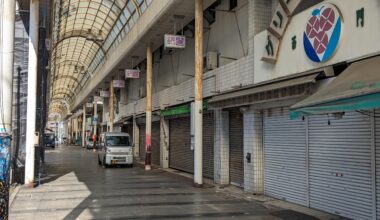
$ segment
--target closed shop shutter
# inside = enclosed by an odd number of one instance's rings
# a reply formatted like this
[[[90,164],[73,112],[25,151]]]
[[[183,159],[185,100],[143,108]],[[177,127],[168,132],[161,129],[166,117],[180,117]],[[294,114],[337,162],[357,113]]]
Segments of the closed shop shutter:
[[[139,156],[141,160],[145,160],[145,137],[146,139],[145,135],[146,131],[145,128],[145,124],[140,124],[139,127]]]
[[[265,111],[264,118],[264,188],[265,194],[276,198],[303,205],[307,204],[306,157],[306,129],[304,121],[302,119],[294,120],[289,120],[289,110],[286,108],[274,108]]]
[[[152,164],[159,166],[160,164],[160,122],[158,121],[152,123],[152,160]]]
[[[209,111],[211,112],[205,112],[203,116],[203,176],[213,179],[214,175],[214,116],[213,112]]]
[[[372,202],[371,169],[371,121],[370,117],[356,112],[345,113],[342,119],[335,119],[330,116],[330,125],[328,125],[328,119],[326,115],[322,116],[309,116],[309,161],[310,207],[332,213],[335,213],[345,217],[356,219],[371,219],[372,215]]]
[[[131,124],[126,124],[128,125],[123,125],[121,128],[121,132],[124,132],[129,134],[132,139],[133,137],[133,125]]]
[[[170,148],[169,155],[169,167],[172,168],[191,173],[193,173],[194,166],[193,159],[193,152],[191,149],[190,126],[190,116],[175,118],[169,120],[169,144]]]
[[[230,183],[242,187],[244,186],[244,144],[243,135],[244,131],[243,120],[243,115],[240,111],[240,109],[233,109],[229,111],[229,169]]]

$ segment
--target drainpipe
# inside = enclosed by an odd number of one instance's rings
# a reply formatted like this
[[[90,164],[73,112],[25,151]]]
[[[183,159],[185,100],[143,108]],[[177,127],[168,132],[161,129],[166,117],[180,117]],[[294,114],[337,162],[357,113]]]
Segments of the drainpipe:
[[[12,121],[12,109],[13,77],[14,59],[13,61],[14,51],[14,43],[15,21],[15,0],[4,0],[1,9],[1,19],[2,29],[0,34],[2,39],[1,43],[1,57],[0,86],[1,96],[0,111],[1,115],[0,120],[0,161],[5,165],[0,168],[0,208],[0,219],[8,219],[9,195],[10,173],[10,153],[11,143]]]
[[[26,149],[25,172],[25,185],[30,186],[34,186],[34,173],[35,153],[34,138],[35,134],[36,116],[37,81],[38,48],[39,22],[39,0],[31,0],[30,5],[30,15],[29,38],[28,73],[28,91],[27,114],[26,143]]]
[[[203,64],[203,0],[195,0],[195,93],[194,116],[194,153],[194,185],[199,186],[203,185],[202,170],[202,148],[203,150],[202,141],[202,127],[203,119],[202,121],[203,101],[202,86]]]
[[[151,135],[152,115],[152,110],[151,106],[152,100],[151,101],[152,93],[151,89],[152,87],[152,52],[151,45],[148,45],[147,50],[147,68],[146,89],[147,92],[146,97],[146,142],[145,148],[146,152],[145,163],[145,170],[151,170],[151,153],[152,149],[151,142]]]

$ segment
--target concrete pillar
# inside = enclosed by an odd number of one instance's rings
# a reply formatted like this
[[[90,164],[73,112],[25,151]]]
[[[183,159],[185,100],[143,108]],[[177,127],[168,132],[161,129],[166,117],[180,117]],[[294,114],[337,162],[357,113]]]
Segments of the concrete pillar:
[[[220,109],[215,109],[215,124],[216,130],[215,134],[214,157],[214,181],[218,184],[225,185],[229,184],[229,113]]]
[[[138,125],[136,121],[136,116],[133,116],[133,137],[134,149],[133,147],[134,153],[134,157],[139,157],[139,129]]]
[[[146,139],[145,144],[146,142],[145,150],[146,148],[145,165],[145,170],[150,170],[151,168],[151,155],[152,151],[151,138],[152,114],[152,77],[153,69],[152,52],[151,45],[148,45],[147,50],[147,68],[146,87],[146,91],[147,89],[146,96]]]
[[[39,0],[34,0],[30,2],[30,8],[29,43],[28,66],[28,86],[27,117],[26,140],[26,148],[25,171],[25,184],[33,187],[34,181],[34,165],[35,155],[34,138],[35,134],[36,114],[37,82],[37,75],[38,53],[38,46],[39,24]]]
[[[85,142],[86,138],[86,105],[83,105],[83,113],[82,118],[83,116],[82,123],[82,146],[84,147],[86,146]]]
[[[109,126],[109,131],[112,132],[113,132],[114,116],[114,104],[115,96],[114,89],[113,80],[111,80],[110,86],[110,90],[109,107],[109,121],[110,119]]]
[[[95,101],[94,104],[94,110],[93,117],[94,119],[96,118],[96,123],[94,123],[95,120],[93,120],[93,125],[94,130],[93,131],[93,135],[97,135],[97,121],[98,117],[97,110],[97,101]]]
[[[168,120],[163,117],[161,117],[160,120],[160,149],[160,163],[162,168],[169,168],[169,125],[169,120]]]
[[[15,25],[15,12],[16,0],[5,0],[1,8],[0,19],[2,28],[1,35],[1,60],[2,64],[0,74],[0,86],[2,89],[2,93],[0,99],[2,101],[0,109],[2,113],[2,117],[0,117],[0,134],[1,138],[0,149],[1,154],[0,157],[0,161],[6,162],[0,169],[0,208],[0,219],[8,219],[9,209],[8,211],[9,202],[10,167],[11,159],[10,160],[11,139],[9,135],[12,133],[12,95],[13,89],[14,47]]]
[[[251,158],[250,162],[245,158],[244,167],[244,191],[259,194],[263,194],[263,134],[262,115],[259,111],[251,109],[247,109],[243,114],[244,128],[244,157],[245,157],[249,154]]]
[[[12,130],[11,128],[12,122],[12,97],[13,87],[14,55],[14,47],[15,25],[15,0],[8,0],[4,2],[3,8],[1,8],[2,13],[1,20],[2,30],[1,55],[1,59],[2,64],[0,74],[1,78],[0,85],[2,89],[2,94],[1,98],[4,109],[0,109],[3,115],[0,118],[0,133],[4,133],[11,134]]]
[[[202,162],[203,158],[202,152],[203,146],[202,144],[203,140],[202,134],[203,120],[203,99],[202,88],[203,78],[202,80],[203,72],[203,0],[195,0],[195,79],[194,77],[195,85],[195,92],[194,117],[194,185],[203,185],[203,174],[202,176],[203,166]]]
[[[80,118],[76,117],[75,120],[75,143],[78,139],[79,135],[79,120],[78,119]]]

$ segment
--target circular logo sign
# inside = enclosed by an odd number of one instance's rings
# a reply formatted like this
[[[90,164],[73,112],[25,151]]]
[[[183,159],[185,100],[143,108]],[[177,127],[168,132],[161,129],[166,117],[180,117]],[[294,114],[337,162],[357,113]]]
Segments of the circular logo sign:
[[[320,7],[313,10],[310,17],[307,22],[306,28],[304,34],[304,48],[306,53],[310,60],[317,62],[324,62],[331,58],[336,50],[338,46],[341,37],[342,25],[342,21],[343,19],[339,10],[335,5],[329,3],[325,3]]]

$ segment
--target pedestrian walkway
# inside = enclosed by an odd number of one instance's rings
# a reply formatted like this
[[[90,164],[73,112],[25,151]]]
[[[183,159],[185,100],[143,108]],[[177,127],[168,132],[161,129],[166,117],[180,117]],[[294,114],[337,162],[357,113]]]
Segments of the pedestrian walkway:
[[[157,169],[150,171],[144,171],[141,167],[127,168],[111,168],[105,169],[98,166],[96,153],[79,147],[66,146],[46,151],[46,163],[43,168],[46,176],[41,179],[41,185],[35,188],[21,188],[11,207],[10,219],[14,220],[19,219],[27,220],[38,219],[127,219],[255,219],[265,220],[290,219],[299,219],[306,220],[315,218],[288,210],[275,209],[268,209],[258,203],[234,198],[218,191],[214,187],[198,188],[192,187],[192,180]]]

